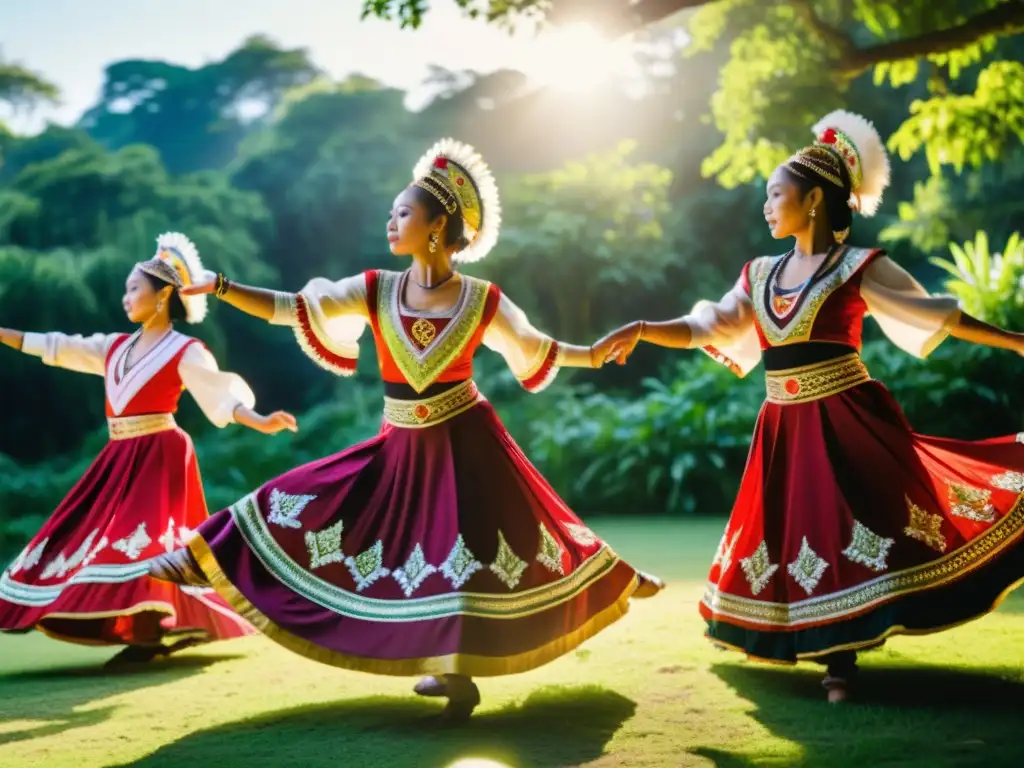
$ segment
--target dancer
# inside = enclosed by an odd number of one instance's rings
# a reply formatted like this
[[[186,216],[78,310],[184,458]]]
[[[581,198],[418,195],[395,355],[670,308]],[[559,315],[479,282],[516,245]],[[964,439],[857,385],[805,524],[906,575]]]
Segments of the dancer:
[[[625,614],[629,597],[653,595],[662,585],[654,578],[640,576],[571,512],[522,453],[473,382],[473,357],[481,344],[501,353],[525,390],[537,393],[550,383],[561,366],[596,367],[608,351],[558,343],[533,328],[522,311],[495,285],[457,272],[452,263],[481,260],[496,242],[500,218],[497,189],[490,171],[472,148],[449,139],[436,144],[415,167],[414,182],[397,196],[386,230],[392,254],[414,258],[404,273],[374,270],[335,282],[317,278],[295,295],[236,285],[223,277],[192,290],[212,292],[243,311],[293,329],[300,345],[315,362],[340,376],[354,373],[363,326],[370,325],[385,389],[384,424],[377,437],[277,477],[205,523],[186,548],[155,561],[153,574],[182,583],[209,583],[263,633],[294,652],[339,667],[387,675],[428,675],[414,688],[419,695],[447,697],[446,716],[466,718],[481,700],[471,677],[505,675],[533,669],[568,652]]]
[[[786,663],[809,658],[827,664],[826,688],[830,702],[843,701],[856,667],[856,650],[880,646],[892,634],[936,632],[990,612],[1024,575],[1024,439],[1019,435],[970,443],[916,434],[885,387],[871,378],[859,356],[863,316],[869,312],[896,346],[923,359],[948,336],[1024,353],[1024,335],[994,328],[961,312],[952,296],[932,296],[880,249],[845,246],[854,211],[873,215],[889,179],[889,162],[882,143],[870,122],[839,110],[813,127],[817,140],[780,166],[768,181],[764,216],[775,239],[795,238],[795,247],[782,256],[757,258],[746,265],[733,289],[718,303],[700,302],[688,316],[670,322],[634,322],[602,340],[622,364],[640,340],[670,348],[700,348],[744,377],[763,357],[768,396],[760,414],[740,491],[714,560],[700,609],[710,640],[760,659]]]
[[[98,334],[90,337],[29,333],[0,329],[2,343],[43,359],[46,364],[105,377],[106,405],[110,441],[27,547],[0,577],[0,630],[9,631],[39,630],[59,640],[94,645],[128,645],[111,663],[146,661],[201,642],[250,634],[254,631],[210,589],[181,588],[150,578],[148,559],[182,545],[208,514],[191,438],[175,425],[174,415],[183,389],[189,390],[209,420],[220,428],[234,421],[266,434],[297,429],[293,416],[280,412],[265,417],[253,411],[255,397],[239,376],[219,371],[213,356],[200,342],[174,330],[174,321],[201,322],[206,314],[206,296],[185,296],[182,289],[203,278],[203,270],[195,247],[183,234],[171,233],[158,237],[156,256],[135,266],[127,279],[123,305],[128,318],[141,326],[134,334]]]

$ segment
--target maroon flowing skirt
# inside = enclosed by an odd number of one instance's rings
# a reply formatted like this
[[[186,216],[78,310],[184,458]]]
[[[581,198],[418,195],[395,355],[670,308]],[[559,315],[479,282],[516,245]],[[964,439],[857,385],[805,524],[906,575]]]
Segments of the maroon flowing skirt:
[[[24,551],[0,576],[0,631],[40,630],[59,639],[85,644],[154,644],[185,633],[209,639],[228,639],[254,632],[213,590],[181,587],[150,578],[148,559],[183,545],[208,515],[192,443],[187,433],[174,429],[133,438],[109,442]]]
[[[280,476],[202,525],[189,547],[214,587],[250,622],[276,642],[308,658],[350,669],[392,675],[459,673],[476,676],[511,674],[535,668],[569,651],[624,615],[639,576],[574,515],[523,455],[488,403],[482,402],[451,419],[420,430],[386,425],[377,437]]]
[[[712,640],[764,660],[783,662],[826,657],[831,652],[878,646],[891,634],[935,632],[991,612],[1024,575],[1024,434],[972,443],[915,434],[894,399],[879,382],[870,381],[821,400],[784,405],[767,402],[761,410],[740,491],[714,561],[700,609]]]

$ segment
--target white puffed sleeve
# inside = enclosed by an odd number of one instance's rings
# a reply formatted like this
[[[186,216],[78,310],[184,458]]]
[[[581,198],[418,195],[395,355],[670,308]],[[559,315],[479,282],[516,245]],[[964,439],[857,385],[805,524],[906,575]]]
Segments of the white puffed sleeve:
[[[25,333],[23,337],[22,351],[27,354],[40,357],[44,364],[84,373],[104,376],[107,353],[120,334],[96,334],[86,337],[79,335],[67,335],[57,332],[48,333]]]
[[[719,302],[701,301],[696,304],[687,317],[692,333],[691,346],[700,349],[718,362],[729,367],[737,376],[744,377],[757,365],[761,358],[761,349],[756,331],[753,305],[742,276],[732,288]]]
[[[359,352],[358,341],[368,322],[366,275],[360,274],[336,281],[319,278],[312,279],[298,294],[278,293],[275,297],[275,311],[270,323],[292,327],[300,347],[312,360],[325,369],[339,375],[349,376],[355,373]]]
[[[919,358],[925,358],[946,339],[959,320],[961,312],[955,297],[946,295],[932,295],[911,275],[887,256],[879,256],[865,269],[860,286],[861,295],[867,305],[868,313],[876,319],[884,333],[896,346]]]
[[[561,344],[532,326],[525,313],[506,296],[502,293],[495,315],[484,334],[482,341],[484,345],[502,355],[512,372],[527,391],[538,392],[547,387],[555,378],[561,367],[591,367],[589,348]]]
[[[220,370],[213,355],[201,344],[193,343],[188,346],[179,363],[178,371],[184,385],[209,420],[219,428],[234,422],[234,411],[240,404],[252,409],[255,405],[255,396],[247,383],[239,375]]]

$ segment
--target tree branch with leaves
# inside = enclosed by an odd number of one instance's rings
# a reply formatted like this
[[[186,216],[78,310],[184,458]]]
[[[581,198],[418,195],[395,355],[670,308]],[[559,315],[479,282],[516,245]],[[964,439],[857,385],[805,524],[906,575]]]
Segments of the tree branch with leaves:
[[[0,59],[0,101],[5,102],[16,110],[31,109],[44,102],[59,103],[59,89],[40,75],[18,64]]]

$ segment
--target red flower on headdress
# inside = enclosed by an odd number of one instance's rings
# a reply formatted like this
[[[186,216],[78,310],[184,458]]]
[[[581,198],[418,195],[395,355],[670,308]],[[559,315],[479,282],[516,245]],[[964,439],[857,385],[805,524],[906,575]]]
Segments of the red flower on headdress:
[[[821,142],[828,144],[836,144],[836,133],[834,129],[830,128],[824,131],[821,136]]]
[[[464,178],[460,176],[456,178],[456,184],[459,186],[463,186],[465,182]]]
[[[443,157],[437,157],[434,162],[434,167],[441,170],[447,170],[448,166],[448,160]]]

